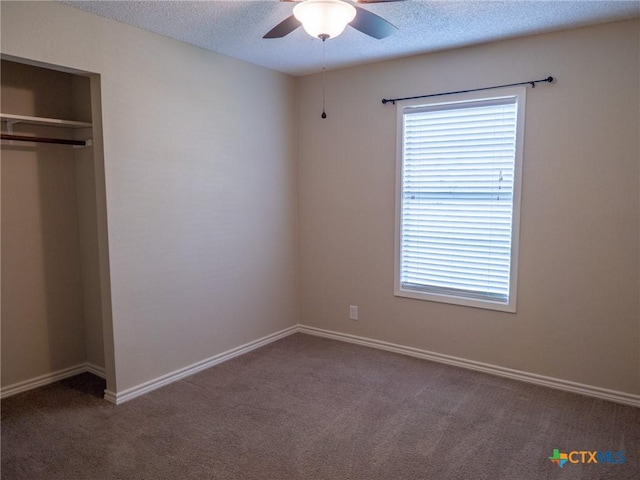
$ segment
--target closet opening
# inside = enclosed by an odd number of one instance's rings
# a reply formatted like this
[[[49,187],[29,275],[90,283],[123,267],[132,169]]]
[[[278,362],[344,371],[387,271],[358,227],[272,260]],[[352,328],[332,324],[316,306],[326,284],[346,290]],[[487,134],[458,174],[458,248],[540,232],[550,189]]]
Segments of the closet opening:
[[[106,390],[115,391],[105,179],[102,135],[100,75],[4,56],[1,60],[0,113],[2,138],[1,143],[0,195],[1,217],[1,397],[5,397],[83,373],[95,375],[104,379]]]

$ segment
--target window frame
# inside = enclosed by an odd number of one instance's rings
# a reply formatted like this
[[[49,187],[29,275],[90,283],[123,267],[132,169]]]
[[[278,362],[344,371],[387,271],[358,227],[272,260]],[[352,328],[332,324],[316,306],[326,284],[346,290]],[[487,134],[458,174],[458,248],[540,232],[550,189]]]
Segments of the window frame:
[[[498,93],[492,94],[485,92],[473,92],[451,95],[445,101],[440,97],[397,102],[397,124],[395,232],[394,296],[478,308],[515,313],[516,312],[519,247],[523,165],[526,97],[526,86],[502,88]],[[437,293],[403,287],[400,281],[401,273],[403,201],[404,133],[404,117],[407,110],[423,107],[433,107],[441,108],[451,105],[494,100],[514,97],[517,105],[513,189],[512,222],[509,280],[509,302],[504,302],[460,296],[448,293]]]

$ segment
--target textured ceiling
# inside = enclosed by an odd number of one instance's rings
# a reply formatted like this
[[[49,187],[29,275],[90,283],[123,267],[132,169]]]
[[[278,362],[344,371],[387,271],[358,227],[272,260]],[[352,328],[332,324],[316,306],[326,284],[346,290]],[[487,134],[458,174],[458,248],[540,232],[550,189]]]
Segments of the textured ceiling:
[[[572,1],[568,0],[545,1],[531,0],[485,1],[428,0],[416,1],[408,0],[389,3],[366,4],[361,6],[397,25],[399,31],[386,39],[376,40],[348,27],[342,35],[326,42],[326,64],[330,69],[504,39],[636,17],[640,15],[640,0],[601,1],[593,0]],[[234,1],[63,1],[63,3],[223,54],[293,75],[301,75],[320,71],[322,64],[322,41],[309,37],[301,27],[284,38],[266,40],[261,37],[278,23],[291,14],[294,4],[275,0],[261,1],[238,0]]]

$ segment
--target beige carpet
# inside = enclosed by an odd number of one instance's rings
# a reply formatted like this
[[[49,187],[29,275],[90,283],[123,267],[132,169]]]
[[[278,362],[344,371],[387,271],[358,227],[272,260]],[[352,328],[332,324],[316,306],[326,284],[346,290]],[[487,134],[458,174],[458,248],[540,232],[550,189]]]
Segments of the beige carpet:
[[[99,398],[103,387],[102,381],[88,374],[6,399],[2,403],[2,479],[239,479],[290,479],[443,480],[640,479],[640,409],[602,401],[335,341],[297,334],[116,407]],[[562,469],[548,459],[555,447],[564,453],[573,450],[625,451],[625,464],[565,464]]]

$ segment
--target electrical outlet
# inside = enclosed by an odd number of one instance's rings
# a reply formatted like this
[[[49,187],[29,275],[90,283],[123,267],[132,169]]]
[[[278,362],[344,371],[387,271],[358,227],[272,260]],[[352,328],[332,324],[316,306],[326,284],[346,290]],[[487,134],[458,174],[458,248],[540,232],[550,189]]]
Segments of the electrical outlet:
[[[350,305],[350,320],[358,320],[358,306]]]

